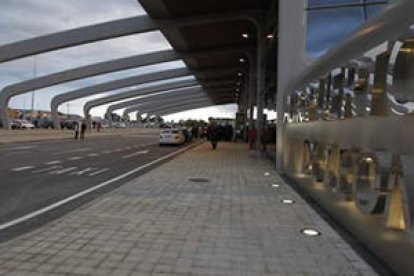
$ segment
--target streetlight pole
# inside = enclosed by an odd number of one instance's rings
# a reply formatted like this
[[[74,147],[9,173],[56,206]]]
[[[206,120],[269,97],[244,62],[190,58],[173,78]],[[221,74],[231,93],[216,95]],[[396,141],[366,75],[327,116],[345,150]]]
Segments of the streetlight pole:
[[[32,121],[35,116],[34,112],[35,100],[35,90],[32,91],[31,104],[31,113]],[[36,56],[37,58],[36,54],[33,59],[33,74],[35,80],[37,76],[37,61]]]

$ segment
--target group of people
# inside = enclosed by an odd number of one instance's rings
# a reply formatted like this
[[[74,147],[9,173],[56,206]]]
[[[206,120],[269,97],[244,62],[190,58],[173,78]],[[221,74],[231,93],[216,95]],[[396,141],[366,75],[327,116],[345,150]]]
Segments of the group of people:
[[[217,147],[218,141],[222,138],[220,133],[220,129],[214,121],[210,121],[210,123],[207,128],[207,138],[211,143],[213,149],[214,151]],[[249,147],[251,150],[255,148],[256,143],[257,139],[257,129],[253,127],[253,128],[249,129],[247,133],[248,143],[249,141]],[[262,150],[266,152],[266,147],[270,140],[270,133],[268,128],[265,128],[262,134],[261,139]]]
[[[74,128],[75,134],[74,138],[77,139],[79,138],[83,140],[85,136],[86,128],[87,130],[87,125],[85,120],[84,120],[80,122],[76,122],[74,125]]]
[[[255,146],[257,139],[257,130],[254,126],[253,128],[249,129],[247,133],[249,143],[249,147],[251,150],[255,148]],[[266,147],[270,140],[270,133],[268,128],[265,128],[262,134],[261,140],[262,150],[265,151],[266,151]]]

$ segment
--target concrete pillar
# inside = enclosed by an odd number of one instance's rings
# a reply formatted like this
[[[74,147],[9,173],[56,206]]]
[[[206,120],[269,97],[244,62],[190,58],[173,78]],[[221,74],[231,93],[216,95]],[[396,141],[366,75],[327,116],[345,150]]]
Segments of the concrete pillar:
[[[265,79],[264,56],[265,53],[264,48],[265,44],[263,31],[260,29],[258,29],[257,48],[257,67],[256,69],[257,73],[256,96],[257,119],[256,122],[257,136],[256,145],[257,149],[261,149],[261,142],[263,134],[264,126],[263,114],[264,108],[264,101],[265,83]]]
[[[308,59],[305,52],[306,26],[306,0],[296,0],[294,1],[279,1],[279,25],[278,48],[278,67],[277,104],[277,111],[278,115],[277,126],[276,168],[279,172],[283,172],[283,155],[285,139],[289,139],[285,137],[285,124],[283,120],[286,107],[287,94],[294,91],[287,91],[289,81],[300,73],[304,69]]]
[[[254,123],[254,98],[255,92],[254,86],[255,88],[255,84],[256,78],[255,80],[256,73],[254,67],[255,69],[255,67],[253,63],[255,62],[251,61],[250,68],[249,88],[249,99],[248,103],[249,113],[249,128],[252,128]]]

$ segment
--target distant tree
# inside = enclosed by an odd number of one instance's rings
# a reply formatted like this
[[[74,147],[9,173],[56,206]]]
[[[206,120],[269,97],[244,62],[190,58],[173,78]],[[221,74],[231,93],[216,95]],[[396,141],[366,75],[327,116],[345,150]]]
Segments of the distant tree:
[[[157,121],[159,123],[163,123],[164,121],[164,120],[161,116],[157,115],[154,117],[155,121]]]

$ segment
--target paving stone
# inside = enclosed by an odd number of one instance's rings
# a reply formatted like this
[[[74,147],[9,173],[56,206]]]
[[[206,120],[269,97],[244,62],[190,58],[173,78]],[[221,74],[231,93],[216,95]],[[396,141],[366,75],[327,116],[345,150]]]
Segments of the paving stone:
[[[272,162],[248,153],[244,144],[220,143],[218,150],[213,151],[207,143],[193,149],[107,194],[62,217],[32,232],[0,245],[0,275],[9,275],[2,272],[23,276],[40,274],[48,275],[238,275],[377,275],[355,251],[274,172]],[[304,226],[317,228],[324,232],[322,236],[312,238],[303,236],[299,232]],[[283,198],[292,198],[297,201],[293,206],[280,203]],[[190,178],[206,178],[208,182],[193,182]],[[280,184],[280,188],[272,190],[271,185],[275,180]],[[264,172],[270,172],[270,176],[265,176]]]

